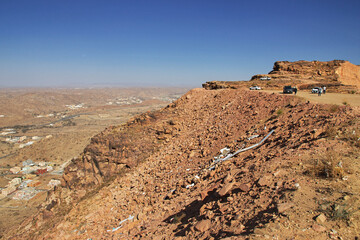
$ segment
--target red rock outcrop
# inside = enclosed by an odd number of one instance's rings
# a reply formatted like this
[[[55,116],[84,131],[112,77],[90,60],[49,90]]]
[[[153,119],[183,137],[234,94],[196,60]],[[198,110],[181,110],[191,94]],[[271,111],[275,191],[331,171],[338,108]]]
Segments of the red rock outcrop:
[[[360,88],[360,66],[355,65],[347,61],[341,60],[336,60],[324,62],[318,61],[302,61],[291,62],[287,61],[278,61],[274,63],[273,70],[266,74],[259,74],[252,77],[250,81],[236,81],[232,82],[218,81],[206,82],[203,87],[207,89],[214,89],[237,88],[248,87],[252,85],[258,85],[264,88],[281,88],[286,85],[295,85],[300,89],[310,89],[316,86],[327,86],[328,90],[340,92],[357,92]],[[260,80],[266,76],[269,80]]]

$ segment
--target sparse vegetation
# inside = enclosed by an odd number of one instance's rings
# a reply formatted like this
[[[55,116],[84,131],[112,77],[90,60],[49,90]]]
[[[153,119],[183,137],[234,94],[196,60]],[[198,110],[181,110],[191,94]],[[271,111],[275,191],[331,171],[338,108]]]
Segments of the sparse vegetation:
[[[281,108],[276,111],[277,116],[281,116],[279,115],[283,114],[284,110]]]
[[[332,113],[338,112],[340,107],[338,105],[332,104],[331,106],[330,104],[329,111]]]
[[[77,124],[70,119],[67,119],[69,120],[65,120],[63,123],[63,126],[74,126]]]
[[[358,210],[359,209],[354,209],[350,206],[345,203],[333,202],[325,202],[325,203],[319,205],[319,211],[324,213],[329,219],[334,220],[343,220],[348,221],[354,212]]]
[[[345,141],[349,142],[356,147],[360,147],[360,130],[355,128],[356,129],[346,129],[342,134],[340,138]]]
[[[343,163],[340,156],[337,152],[333,151],[330,151],[323,155],[313,161],[313,167],[312,172],[315,177],[320,177],[332,179],[337,178],[341,178],[344,176],[344,172]]]
[[[184,212],[182,212],[178,214],[174,217],[173,222],[173,223],[177,224],[175,223],[180,223],[182,220],[186,215]]]
[[[350,121],[339,126],[328,126],[325,131],[325,137],[330,139],[334,139],[337,138],[343,141],[349,142],[351,144],[356,147],[360,147],[360,130],[358,124],[358,119],[354,119]]]
[[[337,134],[337,130],[339,130],[334,126],[328,126],[325,131],[325,137],[332,139],[336,138]]]

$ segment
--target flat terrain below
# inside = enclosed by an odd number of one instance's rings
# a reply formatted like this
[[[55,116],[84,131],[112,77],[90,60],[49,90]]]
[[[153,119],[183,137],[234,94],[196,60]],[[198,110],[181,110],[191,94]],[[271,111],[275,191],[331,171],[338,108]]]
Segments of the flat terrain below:
[[[323,94],[320,96],[316,95],[318,94],[313,94],[308,91],[297,91],[297,96],[305,99],[315,103],[328,104],[345,105],[356,106],[360,106],[360,95],[358,94],[333,93],[329,93]],[[261,91],[274,93],[283,94],[282,91],[278,90],[261,90]]]
[[[0,89],[0,233],[11,226],[17,225],[24,219],[37,211],[38,207],[45,201],[47,193],[52,187],[48,185],[51,180],[60,180],[65,166],[74,158],[83,152],[84,148],[89,144],[92,137],[112,125],[119,125],[125,123],[132,117],[141,113],[162,108],[181,96],[188,89],[180,88],[133,88],[127,89],[123,88],[113,89],[105,88],[103,89]],[[30,181],[35,186],[29,190],[35,189],[36,195],[29,199],[13,199],[22,187],[17,185],[17,190],[5,196],[1,193],[13,178],[22,178],[23,182]],[[45,163],[53,170],[39,175],[22,172],[13,173],[9,170],[15,167],[23,168],[26,160],[31,160],[36,165]]]

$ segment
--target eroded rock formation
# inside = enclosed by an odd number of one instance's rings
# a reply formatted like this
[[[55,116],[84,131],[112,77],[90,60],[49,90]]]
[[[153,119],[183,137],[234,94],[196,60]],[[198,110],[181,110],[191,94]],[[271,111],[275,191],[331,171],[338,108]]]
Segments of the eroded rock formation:
[[[286,85],[295,85],[300,89],[310,89],[316,86],[325,86],[332,91],[337,92],[357,92],[360,88],[360,66],[355,65],[347,61],[341,60],[334,60],[325,62],[317,61],[298,61],[294,62],[284,61],[278,61],[274,63],[273,70],[266,74],[262,74],[254,75],[249,82],[244,81],[228,82],[214,81],[205,83],[203,86],[207,89],[213,89],[236,88],[248,87],[255,84],[263,87],[264,88],[281,88]],[[260,80],[262,79],[268,79],[266,80]]]

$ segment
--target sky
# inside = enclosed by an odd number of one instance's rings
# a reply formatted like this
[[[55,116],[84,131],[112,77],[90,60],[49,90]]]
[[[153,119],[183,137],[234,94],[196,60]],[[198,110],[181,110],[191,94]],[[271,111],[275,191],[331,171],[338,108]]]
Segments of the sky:
[[[115,86],[120,87],[143,86],[163,86],[200,87],[203,82],[215,80],[230,81],[249,80],[254,74],[265,74],[271,71],[275,61],[283,61],[312,60],[327,61],[336,59],[347,60],[355,64],[360,65],[360,0],[354,0],[208,0],[204,1],[198,0],[0,0],[0,87],[90,87]]]

